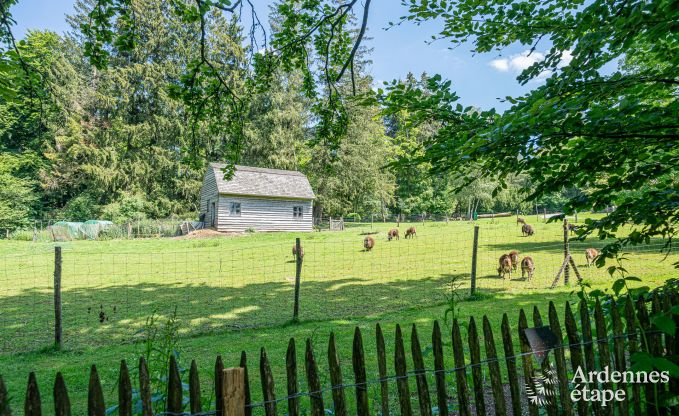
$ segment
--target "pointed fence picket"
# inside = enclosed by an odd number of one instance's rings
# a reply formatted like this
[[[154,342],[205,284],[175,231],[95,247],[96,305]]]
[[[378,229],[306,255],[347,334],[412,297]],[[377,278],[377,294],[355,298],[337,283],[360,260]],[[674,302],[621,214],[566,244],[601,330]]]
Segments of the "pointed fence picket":
[[[214,369],[214,400],[210,410],[203,409],[207,402],[202,401],[198,363],[193,359],[185,381],[175,355],[169,358],[164,407],[159,414],[152,403],[152,385],[146,360],[140,357],[138,368],[138,383],[133,384],[126,361],[121,361],[117,381],[117,402],[106,401],[96,365],[90,367],[86,408],[88,416],[104,416],[108,405],[116,405],[118,415],[182,415],[251,416],[254,410],[267,416],[280,414],[324,416],[329,411],[339,416],[356,415],[466,415],[492,413],[496,415],[536,415],[541,412],[570,415],[645,414],[662,414],[665,409],[656,407],[656,399],[669,393],[677,395],[679,386],[675,378],[665,385],[594,384],[589,388],[613,388],[626,390],[626,399],[605,407],[583,401],[571,402],[569,376],[579,367],[586,371],[600,370],[607,366],[618,371],[626,371],[631,367],[630,356],[641,350],[670,359],[679,353],[677,337],[654,330],[649,319],[649,312],[670,314],[679,328],[679,319],[670,312],[679,302],[677,293],[655,293],[650,299],[650,307],[643,299],[634,304],[629,300],[608,303],[609,314],[605,317],[603,305],[597,300],[591,314],[587,303],[565,304],[563,328],[555,304],[550,302],[548,312],[548,326],[556,337],[556,344],[543,363],[537,362],[524,331],[528,325],[524,309],[519,310],[517,328],[513,331],[507,315],[503,313],[499,337],[495,336],[490,320],[483,316],[480,329],[474,317],[463,325],[458,318],[454,320],[447,336],[452,342],[451,348],[447,348],[441,324],[434,322],[430,346],[421,344],[418,326],[412,325],[410,336],[410,364],[401,326],[395,325],[393,375],[389,376],[385,336],[380,325],[376,325],[376,370],[380,378],[369,380],[362,331],[357,327],[354,332],[351,357],[352,380],[343,375],[339,351],[335,333],[330,334],[327,351],[327,367],[317,359],[310,338],[305,343],[302,371],[306,389],[300,392],[295,338],[290,338],[285,359],[287,396],[277,399],[272,367],[265,348],[260,349],[259,372],[263,402],[251,403],[251,385],[246,354],[242,351],[237,368],[225,368],[221,355],[216,358]],[[36,373],[30,372],[23,403],[23,416],[57,415],[68,416],[73,414],[66,379],[58,372],[53,385],[53,410],[44,408]],[[527,388],[535,392],[534,376],[540,368],[551,371],[558,380],[553,394],[538,406],[527,397]],[[10,416],[22,406],[10,398],[7,387],[0,374],[0,416]],[[536,327],[544,326],[539,308],[532,308],[533,322]],[[429,350],[433,356],[433,369],[427,369],[424,350]],[[396,396],[390,396],[390,382],[395,384]],[[375,387],[375,396],[368,395],[371,384]],[[453,362],[453,368],[445,368],[445,362]],[[285,409],[278,409],[280,403],[286,403]],[[318,368],[327,369],[327,377]],[[329,385],[323,385],[322,380],[329,380]],[[579,314],[579,324],[573,311]]]

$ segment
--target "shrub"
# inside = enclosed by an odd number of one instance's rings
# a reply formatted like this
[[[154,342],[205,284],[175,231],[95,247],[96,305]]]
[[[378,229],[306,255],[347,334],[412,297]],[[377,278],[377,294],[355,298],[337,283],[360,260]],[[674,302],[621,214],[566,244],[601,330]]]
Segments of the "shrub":
[[[357,213],[350,213],[346,215],[346,219],[355,222],[360,222],[362,219],[361,215]]]
[[[9,235],[9,239],[13,240],[22,241],[33,241],[34,235],[34,234],[33,230],[27,230],[23,229],[25,230],[16,230]]]
[[[68,201],[65,207],[63,208],[61,217],[73,221],[84,221],[92,219],[97,219],[99,216],[101,211],[95,200],[90,196],[86,194],[80,194],[80,195]]]

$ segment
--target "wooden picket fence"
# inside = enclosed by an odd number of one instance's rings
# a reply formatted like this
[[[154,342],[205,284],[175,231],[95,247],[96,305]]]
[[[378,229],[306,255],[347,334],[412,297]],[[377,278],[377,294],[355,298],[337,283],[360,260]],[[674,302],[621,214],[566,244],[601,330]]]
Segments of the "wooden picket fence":
[[[330,406],[335,415],[344,416],[350,413],[366,416],[372,413],[387,416],[391,414],[432,416],[436,408],[439,415],[459,414],[463,415],[506,414],[537,416],[541,410],[536,404],[526,400],[524,382],[532,383],[536,364],[525,330],[528,326],[527,314],[521,308],[518,323],[518,343],[511,333],[508,317],[505,312],[500,327],[502,355],[498,354],[495,337],[489,319],[484,316],[480,325],[471,317],[466,327],[467,345],[463,341],[461,324],[455,319],[451,332],[453,368],[444,367],[444,345],[440,323],[434,323],[431,341],[434,369],[425,368],[422,345],[415,324],[411,330],[412,370],[408,370],[402,329],[397,325],[395,335],[394,374],[388,375],[384,333],[378,323],[376,330],[378,379],[368,381],[365,362],[363,337],[359,328],[355,328],[351,360],[354,377],[351,383],[345,383],[340,366],[340,360],[334,334],[329,335],[328,362],[330,386],[322,387],[317,362],[310,339],[305,342],[303,372],[308,389],[300,392],[295,339],[290,339],[286,356],[286,397],[276,397],[272,370],[266,351],[263,347],[258,361],[263,402],[252,403],[246,355],[242,353],[239,367],[226,369],[220,356],[216,358],[214,410],[202,409],[198,371],[195,360],[191,363],[188,380],[188,400],[186,404],[179,369],[174,356],[170,359],[164,415],[196,415],[251,416],[254,410],[272,416],[279,414],[323,416]],[[607,367],[621,371],[630,369],[630,355],[644,350],[655,356],[679,356],[678,338],[653,330],[648,313],[670,313],[673,306],[679,304],[677,294],[662,292],[653,294],[649,306],[641,299],[634,305],[628,297],[621,309],[611,300],[608,316],[598,300],[595,305],[592,318],[586,302],[579,303],[579,327],[570,303],[565,304],[565,336],[554,304],[550,302],[547,322],[557,341],[543,365],[543,370],[552,363],[559,381],[555,396],[544,405],[547,414],[606,415],[616,413],[622,415],[663,414],[664,409],[655,408],[656,398],[666,393],[679,395],[679,380],[673,378],[668,385],[656,384],[604,385],[600,388],[626,389],[625,400],[605,408],[594,402],[571,402],[568,373],[581,366],[586,372]],[[153,416],[151,383],[146,362],[142,357],[138,364],[137,414]],[[124,416],[133,415],[133,389],[127,364],[121,361],[118,382],[117,414]],[[96,366],[92,365],[90,373],[86,414],[93,416],[104,416],[106,412],[104,396]],[[71,404],[64,378],[58,372],[53,389],[54,415],[71,416]],[[40,393],[35,374],[30,373],[23,411],[25,416],[42,416]],[[12,416],[6,389],[0,376],[0,416]],[[543,327],[543,319],[535,306],[531,315],[534,327]],[[374,384],[381,396],[371,405],[367,387]],[[396,382],[396,396],[391,398],[388,382]],[[446,374],[454,374],[454,385],[448,385]],[[301,409],[301,398],[308,400],[309,409]],[[324,392],[332,395],[332,405],[324,400]],[[427,375],[433,375],[432,396]],[[483,380],[485,366],[491,384]],[[283,413],[278,405],[285,402],[287,406]],[[479,333],[483,334],[484,358]],[[353,401],[346,398],[353,393]],[[413,406],[415,396],[418,404]]]

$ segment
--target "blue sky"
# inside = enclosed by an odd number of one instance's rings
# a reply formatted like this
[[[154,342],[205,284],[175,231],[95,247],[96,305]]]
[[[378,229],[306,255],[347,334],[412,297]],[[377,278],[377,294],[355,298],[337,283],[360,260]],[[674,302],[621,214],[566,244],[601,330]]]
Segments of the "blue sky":
[[[445,78],[450,80],[464,105],[472,105],[486,109],[492,107],[502,110],[509,106],[496,98],[520,95],[536,85],[520,86],[516,80],[517,73],[539,55],[527,57],[522,54],[527,48],[517,45],[499,53],[473,55],[467,47],[462,46],[450,51],[448,43],[440,41],[430,45],[425,43],[441,26],[434,21],[418,26],[407,23],[384,31],[390,21],[396,22],[407,10],[396,0],[374,0],[371,5],[368,35],[373,39],[366,45],[373,48],[371,72],[376,81],[387,81],[397,78],[403,78],[409,71],[415,73],[441,74]],[[62,34],[70,29],[65,20],[65,15],[73,11],[73,0],[19,0],[18,4],[11,9],[17,24],[14,29],[16,37],[20,38],[30,29],[48,29]],[[258,15],[265,16],[271,1],[258,1]]]

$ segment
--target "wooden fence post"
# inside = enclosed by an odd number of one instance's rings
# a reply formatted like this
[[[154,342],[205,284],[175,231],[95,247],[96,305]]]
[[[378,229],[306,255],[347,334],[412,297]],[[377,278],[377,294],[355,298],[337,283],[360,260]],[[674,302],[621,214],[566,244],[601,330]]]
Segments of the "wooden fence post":
[[[183,412],[183,388],[177,362],[174,354],[170,356],[167,388],[166,411],[171,414]]]
[[[299,301],[300,287],[301,273],[302,263],[301,242],[299,237],[295,240],[296,254],[296,268],[295,283],[294,302],[293,321],[298,323],[299,317]]]
[[[132,388],[128,369],[125,360],[121,360],[118,382],[118,416],[131,416],[133,403],[132,400]]]
[[[41,406],[41,402],[39,390],[35,373],[32,371],[29,375],[28,384],[26,392],[24,407],[24,416],[42,416]]]
[[[239,367],[224,369],[222,375],[222,391],[221,398],[223,405],[224,416],[245,416],[245,379],[244,368]]]
[[[480,345],[477,328],[473,317],[470,317],[468,328],[468,338],[470,357],[470,363],[473,383],[473,387],[476,413],[481,415],[486,413],[484,390],[483,370],[481,366],[480,349]]]
[[[139,380],[139,399],[141,403],[141,416],[152,416],[153,412],[151,399],[151,395],[150,378],[148,368],[145,359],[142,357],[140,357],[138,366]]]
[[[189,375],[189,406],[191,414],[199,413],[202,411],[201,400],[201,393],[200,388],[199,375],[197,365],[195,360],[192,360]]]
[[[381,408],[382,416],[389,416],[389,390],[388,381],[386,380],[387,374],[386,348],[383,333],[379,322],[376,326],[376,345],[378,366],[378,370],[380,379],[381,401]]]
[[[88,416],[105,416],[106,410],[103,394],[103,390],[100,381],[97,370],[95,365],[91,365],[90,376],[88,388],[88,399],[87,412]]]
[[[566,264],[564,271],[564,285],[568,286],[569,282],[569,269],[568,260],[570,255],[569,246],[569,236],[568,221],[565,217],[563,223],[563,241],[564,245],[563,249],[564,253],[564,261]]]
[[[356,327],[354,333],[352,352],[352,364],[354,373],[356,404],[356,414],[359,416],[368,416],[370,413],[370,409],[368,397],[368,388],[366,380],[366,373],[364,351],[361,332],[358,326]]]
[[[474,228],[473,246],[472,257],[471,277],[470,290],[470,296],[475,296],[476,286],[477,265],[478,241],[479,227],[477,224]]]
[[[276,416],[277,412],[277,404],[275,394],[275,389],[273,376],[267,354],[265,349],[263,346],[260,351],[260,379],[262,387],[262,396],[265,403],[264,408],[266,416]]]
[[[435,377],[437,396],[437,402],[440,416],[448,416],[448,412],[446,380],[442,338],[440,327],[437,319],[434,323],[432,338],[432,348],[434,357]]]
[[[11,409],[9,405],[9,396],[1,375],[0,376],[0,416],[11,416]]]
[[[333,332],[331,332],[328,348],[328,359],[330,374],[330,379],[333,387],[332,392],[333,401],[335,412],[334,414],[340,416],[347,416],[346,403],[343,385],[343,381],[340,362],[335,342],[335,336]]]
[[[60,350],[62,346],[62,315],[61,292],[62,262],[62,254],[60,246],[56,246],[54,256],[54,294],[55,330],[54,337],[55,335],[55,347]]]
[[[299,398],[297,395],[298,391],[297,374],[297,370],[296,347],[294,338],[290,338],[286,355],[287,392],[288,396],[288,415],[293,416],[299,416]]]
[[[321,388],[320,379],[318,373],[318,368],[313,353],[313,349],[311,343],[311,339],[307,337],[305,352],[305,368],[309,398],[311,406],[310,413],[313,416],[324,416],[324,411],[323,394]]]
[[[54,402],[55,416],[71,416],[71,405],[67,390],[63,376],[61,372],[58,372],[56,376],[53,392]],[[10,416],[10,413],[5,414],[1,411],[2,405],[0,402],[0,415],[6,416]]]

